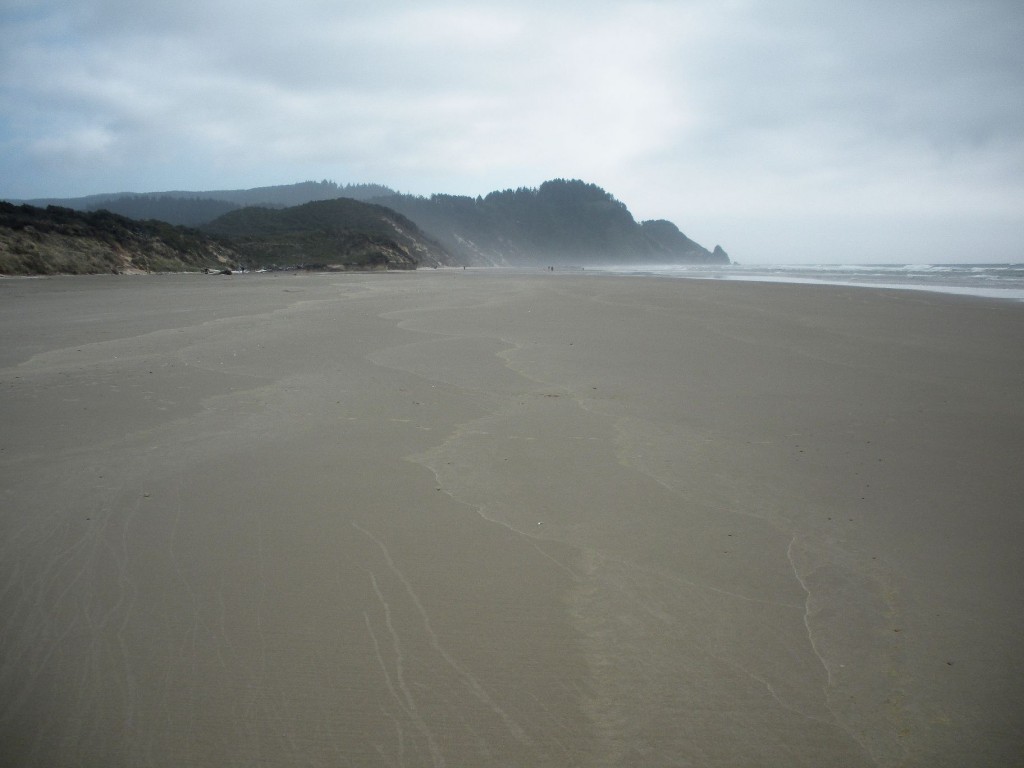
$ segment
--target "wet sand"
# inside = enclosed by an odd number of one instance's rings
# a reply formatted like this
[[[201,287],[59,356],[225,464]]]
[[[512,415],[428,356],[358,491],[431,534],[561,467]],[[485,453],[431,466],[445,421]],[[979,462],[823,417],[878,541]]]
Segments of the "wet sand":
[[[441,270],[406,274],[99,277],[0,281],[0,764],[14,766],[447,765],[944,766],[1020,764],[1024,749],[1024,564],[1024,305],[918,293],[813,286]]]

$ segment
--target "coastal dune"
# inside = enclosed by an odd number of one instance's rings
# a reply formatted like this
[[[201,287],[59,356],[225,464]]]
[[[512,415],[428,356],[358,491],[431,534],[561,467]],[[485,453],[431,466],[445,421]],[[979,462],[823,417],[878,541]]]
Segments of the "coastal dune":
[[[0,613],[0,765],[106,765],[956,766],[1015,764],[1024,752],[1024,675],[1017,660],[1024,626],[1020,548],[1024,538],[1024,352],[1024,304],[861,288],[467,270],[395,274],[95,277],[0,281]]]

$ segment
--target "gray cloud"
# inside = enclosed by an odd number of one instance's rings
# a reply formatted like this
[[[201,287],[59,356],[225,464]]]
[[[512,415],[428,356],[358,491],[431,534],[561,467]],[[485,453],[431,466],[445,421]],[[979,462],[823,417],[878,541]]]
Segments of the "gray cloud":
[[[32,3],[6,0],[0,26],[0,193],[14,197],[280,183],[307,178],[384,182],[414,192],[448,191],[475,194],[506,186],[533,185],[553,176],[577,176],[604,185],[642,217],[672,217],[693,236],[757,258],[813,258],[817,241],[843,231],[844,258],[886,247],[868,232],[919,232],[901,246],[922,255],[933,251],[936,227],[968,229],[986,252],[1013,259],[1015,244],[993,234],[1019,227],[1024,209],[1024,61],[1017,42],[1024,37],[1024,13],[1011,3],[896,2],[834,3],[744,1],[539,3],[339,2],[304,0],[288,4],[226,0],[168,3],[95,0]]]

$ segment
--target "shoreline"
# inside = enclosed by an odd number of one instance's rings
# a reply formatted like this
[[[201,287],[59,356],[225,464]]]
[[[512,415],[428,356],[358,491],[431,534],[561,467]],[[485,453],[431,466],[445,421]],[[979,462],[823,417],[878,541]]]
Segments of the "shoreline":
[[[227,762],[590,765],[655,763],[938,766],[1011,763],[1024,747],[1024,675],[1006,667],[1024,630],[1020,584],[1022,407],[1024,308],[1015,303],[856,288],[558,273],[498,273],[456,269],[381,274],[257,275],[212,282],[181,276],[2,282],[0,316],[8,335],[0,350],[1,583],[0,734],[12,764],[129,763],[216,765]]]
[[[921,292],[1014,302],[1024,302],[1024,287],[1004,287],[932,284],[917,282],[888,282],[880,280],[845,280],[828,276],[831,272],[828,265],[730,265],[736,269],[795,270],[822,269],[822,276],[809,277],[748,274],[700,274],[686,270],[700,270],[727,271],[729,266],[687,265],[669,265],[664,267],[640,266],[635,271],[629,267],[610,267],[592,266],[589,273],[584,266],[566,266],[550,271],[545,267],[457,266],[443,266],[431,269],[430,272],[472,272],[496,275],[532,275],[539,274],[566,276],[641,277],[667,279],[681,279],[842,287]],[[409,272],[427,273],[428,267],[417,270],[263,270],[236,272],[223,276],[244,276],[262,274],[302,274],[323,277],[340,274],[403,274]],[[104,272],[91,275],[55,274],[39,275],[0,275],[0,280],[78,277],[112,277]],[[115,276],[123,277],[191,275],[218,276],[222,273],[186,272],[122,272]],[[908,265],[888,264],[868,264],[849,268],[853,269],[892,268]],[[976,265],[1001,268],[1020,267],[1016,263]],[[975,265],[949,264],[938,267],[974,267]]]
[[[1024,265],[1017,263],[965,264],[915,265],[899,264],[827,265],[740,265],[718,266],[682,265],[665,267],[641,266],[634,270],[629,267],[618,267],[604,271],[609,274],[685,279],[696,279],[812,285],[918,291],[1004,300],[1017,302],[1024,301]],[[985,270],[998,271],[1013,270],[1013,275],[979,276],[976,272]],[[903,279],[893,283],[892,278],[902,275]]]

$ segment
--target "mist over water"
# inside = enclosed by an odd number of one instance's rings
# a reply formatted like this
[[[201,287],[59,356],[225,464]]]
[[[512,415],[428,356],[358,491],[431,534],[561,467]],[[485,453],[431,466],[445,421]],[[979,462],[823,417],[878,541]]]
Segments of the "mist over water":
[[[1024,301],[1024,264],[886,264],[848,265],[640,265],[591,268],[595,272],[641,276],[841,285],[918,290]]]

